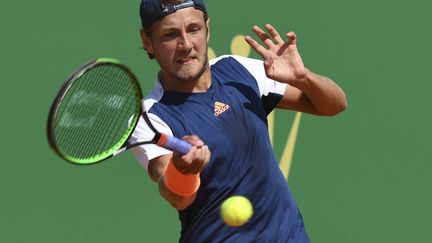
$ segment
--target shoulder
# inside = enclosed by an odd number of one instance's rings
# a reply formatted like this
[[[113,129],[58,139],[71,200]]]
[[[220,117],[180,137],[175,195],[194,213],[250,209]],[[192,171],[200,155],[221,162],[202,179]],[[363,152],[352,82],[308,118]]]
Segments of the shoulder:
[[[265,82],[269,81],[265,73],[263,62],[262,60],[246,57],[235,55],[225,55],[212,59],[209,62],[211,66],[212,72],[221,73],[234,73],[242,75],[244,77],[252,77],[255,82],[259,84],[261,82]]]
[[[257,84],[260,96],[268,96],[270,92],[270,94],[276,94],[279,100],[284,93],[288,84],[278,82],[267,77],[264,68],[263,61],[261,60],[241,56],[233,55],[224,55],[210,60],[209,62],[212,66],[212,71],[220,72],[224,73],[242,73],[241,76],[246,78],[246,80],[255,80],[254,85]],[[248,76],[253,77],[252,79],[247,78]]]
[[[261,60],[235,55],[223,55],[216,58],[210,59],[209,62],[212,67],[215,66],[225,65],[229,64],[233,65],[240,65],[247,69],[249,71],[258,68],[263,68],[263,61]]]
[[[164,91],[162,86],[159,80],[156,79],[155,82],[153,89],[149,92],[147,96],[142,100],[142,106],[145,111],[149,111],[152,106],[156,103],[160,101],[163,96]]]
[[[255,88],[258,79],[253,72],[254,69],[263,69],[261,65],[258,60],[253,59],[245,57],[233,55],[223,55],[209,61],[211,67],[212,77],[224,83],[227,82],[234,82],[246,84]]]

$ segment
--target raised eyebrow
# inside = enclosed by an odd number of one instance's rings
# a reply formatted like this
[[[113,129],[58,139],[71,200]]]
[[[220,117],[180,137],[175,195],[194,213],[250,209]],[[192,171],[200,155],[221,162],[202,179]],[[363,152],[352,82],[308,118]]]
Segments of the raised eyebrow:
[[[188,26],[203,26],[206,24],[201,21],[197,20],[198,21],[194,21],[188,24]]]
[[[163,32],[177,31],[177,28],[173,26],[163,26],[159,28],[161,29],[160,30]]]

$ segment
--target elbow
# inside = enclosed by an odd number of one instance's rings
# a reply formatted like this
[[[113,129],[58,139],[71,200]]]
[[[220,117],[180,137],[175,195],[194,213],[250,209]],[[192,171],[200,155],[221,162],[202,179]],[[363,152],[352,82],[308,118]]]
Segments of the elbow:
[[[335,116],[341,113],[347,108],[347,104],[343,104],[345,105],[342,105],[333,110],[332,111],[325,114],[324,115],[324,116],[328,116],[330,117]]]
[[[169,202],[173,208],[177,209],[179,211],[183,210],[190,206],[194,201],[196,196],[196,192],[192,195],[183,197],[184,196],[180,196],[173,198],[170,199]]]
[[[345,110],[346,110],[348,105],[347,102],[345,95],[344,93],[343,96],[343,97],[336,102],[330,107],[332,108],[322,112],[321,113],[320,115],[324,116],[328,116],[330,117],[335,116],[341,113]]]
[[[190,201],[186,199],[182,199],[184,200],[180,200],[175,202],[171,202],[171,206],[179,211],[181,211],[185,209],[192,204],[193,200],[191,201]]]
[[[178,195],[171,191],[164,185],[163,180],[161,180],[159,184],[159,191],[162,197],[174,208],[180,211],[185,209],[191,205],[194,201],[196,197],[196,192],[190,195],[186,196],[184,196]]]
[[[338,105],[337,113],[333,114],[335,115],[340,113],[347,109],[348,104],[347,101],[345,93],[343,91],[342,96]]]

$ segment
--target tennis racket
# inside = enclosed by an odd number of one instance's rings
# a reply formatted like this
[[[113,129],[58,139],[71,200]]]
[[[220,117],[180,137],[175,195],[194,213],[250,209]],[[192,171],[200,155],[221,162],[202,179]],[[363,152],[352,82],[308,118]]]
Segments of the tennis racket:
[[[49,144],[59,156],[70,162],[83,165],[96,163],[116,155],[132,147],[152,143],[184,155],[191,150],[192,145],[178,138],[158,132],[152,124],[145,110],[141,107],[142,93],[137,79],[130,69],[117,60],[109,58],[100,58],[89,62],[82,66],[67,79],[58,93],[50,109],[47,129]],[[128,141],[138,123],[140,115],[154,134],[153,138],[149,141],[140,141],[130,145]]]

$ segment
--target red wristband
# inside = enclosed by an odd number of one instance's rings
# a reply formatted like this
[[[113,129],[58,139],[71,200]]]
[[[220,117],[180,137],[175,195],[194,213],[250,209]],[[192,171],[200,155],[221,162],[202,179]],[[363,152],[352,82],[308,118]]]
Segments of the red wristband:
[[[163,178],[163,182],[166,187],[171,191],[178,195],[183,196],[188,196],[196,193],[200,185],[200,178],[199,173],[195,174],[184,174],[177,170],[171,159],[170,160],[164,174]]]

